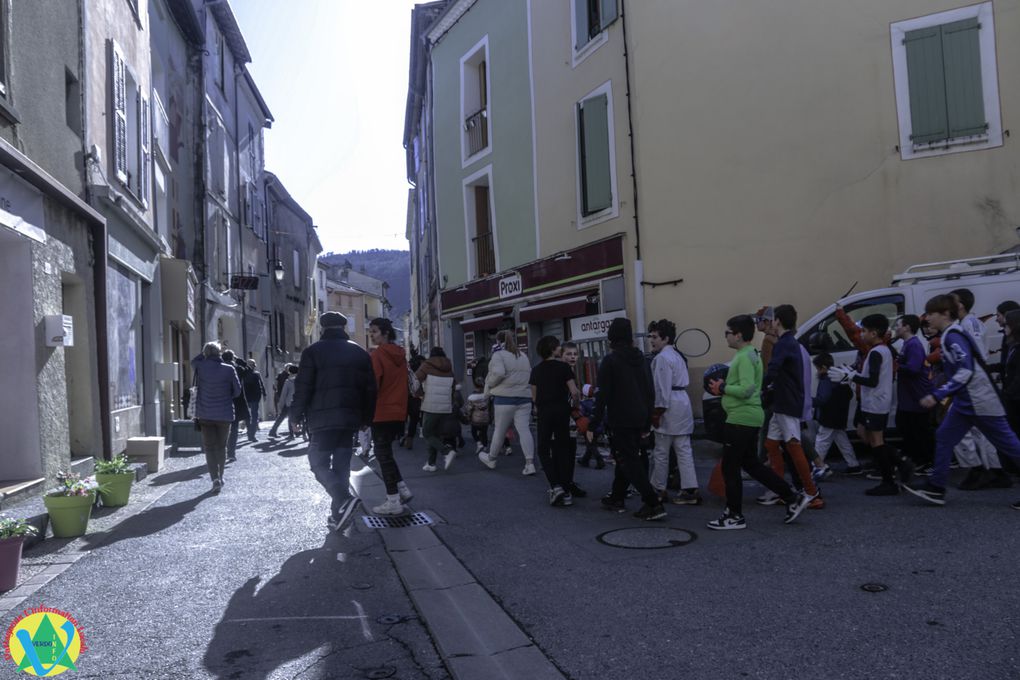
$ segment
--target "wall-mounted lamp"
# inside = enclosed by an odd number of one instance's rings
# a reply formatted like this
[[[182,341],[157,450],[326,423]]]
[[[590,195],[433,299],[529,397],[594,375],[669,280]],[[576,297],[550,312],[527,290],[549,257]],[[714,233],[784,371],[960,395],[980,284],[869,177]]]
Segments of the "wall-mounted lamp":
[[[272,264],[273,274],[274,278],[277,283],[282,283],[285,273],[283,265],[280,260],[275,260]]]

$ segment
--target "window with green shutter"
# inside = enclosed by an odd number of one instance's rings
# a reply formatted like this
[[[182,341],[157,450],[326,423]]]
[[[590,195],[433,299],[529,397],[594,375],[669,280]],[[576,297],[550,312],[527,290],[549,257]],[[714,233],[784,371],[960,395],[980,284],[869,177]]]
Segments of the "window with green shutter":
[[[584,100],[578,105],[578,122],[580,161],[581,215],[588,216],[612,207],[612,185],[608,101],[607,94],[600,94]]]
[[[986,134],[989,126],[985,113],[979,35],[982,28],[979,18],[975,17],[906,32],[903,41],[906,54],[909,94],[911,131],[910,139],[915,147]]]
[[[618,0],[573,0],[575,27],[575,50],[580,50],[601,33],[618,18]]]

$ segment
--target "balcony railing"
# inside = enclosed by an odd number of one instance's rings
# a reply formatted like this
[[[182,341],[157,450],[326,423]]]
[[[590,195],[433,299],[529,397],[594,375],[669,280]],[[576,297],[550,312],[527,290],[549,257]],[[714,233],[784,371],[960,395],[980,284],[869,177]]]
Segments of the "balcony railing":
[[[471,156],[479,152],[488,146],[488,135],[487,112],[484,108],[466,117],[464,125],[468,140],[468,155]]]
[[[491,232],[483,234],[479,234],[472,239],[475,247],[476,279],[493,274],[496,271],[492,236]]]

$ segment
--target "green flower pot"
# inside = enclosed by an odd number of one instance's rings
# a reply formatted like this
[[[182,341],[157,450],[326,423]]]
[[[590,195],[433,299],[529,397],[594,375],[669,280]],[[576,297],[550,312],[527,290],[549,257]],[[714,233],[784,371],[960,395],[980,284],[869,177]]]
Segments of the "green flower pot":
[[[124,506],[128,503],[132,484],[134,480],[134,473],[98,473],[94,476],[99,486],[99,494],[104,506],[109,507],[117,507]]]
[[[95,501],[95,492],[91,491],[88,495],[80,496],[44,496],[44,503],[48,513],[54,537],[63,538],[80,536],[85,534],[93,505]]]

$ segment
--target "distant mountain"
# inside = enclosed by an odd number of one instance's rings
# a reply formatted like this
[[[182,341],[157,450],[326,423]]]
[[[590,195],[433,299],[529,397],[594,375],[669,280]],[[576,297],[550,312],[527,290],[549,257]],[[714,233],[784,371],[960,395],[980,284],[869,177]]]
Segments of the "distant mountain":
[[[330,265],[341,265],[345,260],[350,262],[355,270],[362,271],[370,276],[384,280],[390,285],[388,298],[393,308],[393,318],[397,319],[410,310],[410,251],[373,249],[365,251],[354,251],[339,254],[327,253],[319,258]]]

